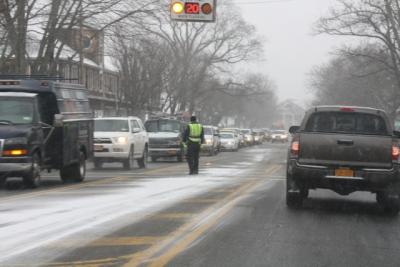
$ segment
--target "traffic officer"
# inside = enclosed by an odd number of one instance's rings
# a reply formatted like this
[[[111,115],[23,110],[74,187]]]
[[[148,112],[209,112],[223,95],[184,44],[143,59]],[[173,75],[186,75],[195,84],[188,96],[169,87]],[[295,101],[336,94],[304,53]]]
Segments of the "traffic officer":
[[[184,133],[183,140],[187,146],[187,159],[190,171],[190,175],[198,174],[199,168],[199,157],[201,146],[204,142],[204,135],[203,126],[197,122],[197,118],[195,116],[191,116],[191,121],[188,125]]]

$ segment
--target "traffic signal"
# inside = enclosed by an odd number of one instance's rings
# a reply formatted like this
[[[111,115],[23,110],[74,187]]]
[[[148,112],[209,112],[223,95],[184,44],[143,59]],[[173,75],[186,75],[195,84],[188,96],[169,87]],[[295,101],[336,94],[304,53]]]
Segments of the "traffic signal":
[[[216,0],[171,0],[171,19],[179,21],[205,22],[215,22],[216,6]]]

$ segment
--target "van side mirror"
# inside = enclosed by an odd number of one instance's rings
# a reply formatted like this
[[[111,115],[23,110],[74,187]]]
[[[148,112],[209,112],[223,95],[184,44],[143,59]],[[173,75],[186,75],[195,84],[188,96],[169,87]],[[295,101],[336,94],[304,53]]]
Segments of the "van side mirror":
[[[56,127],[62,127],[63,125],[63,121],[64,119],[62,114],[55,114],[54,119],[54,121],[53,126]]]
[[[132,131],[132,133],[138,133],[142,130],[139,128],[133,128]]]
[[[300,126],[291,126],[289,129],[289,133],[291,134],[295,134],[296,133],[300,130]]]

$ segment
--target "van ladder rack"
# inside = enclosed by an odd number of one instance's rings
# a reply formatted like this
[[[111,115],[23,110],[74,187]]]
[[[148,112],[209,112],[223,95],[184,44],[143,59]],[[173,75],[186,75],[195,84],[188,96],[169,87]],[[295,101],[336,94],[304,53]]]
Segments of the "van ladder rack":
[[[28,80],[42,80],[61,81],[76,81],[80,79],[74,78],[66,78],[59,76],[38,75],[31,75],[5,74],[0,74],[0,79],[9,79]]]

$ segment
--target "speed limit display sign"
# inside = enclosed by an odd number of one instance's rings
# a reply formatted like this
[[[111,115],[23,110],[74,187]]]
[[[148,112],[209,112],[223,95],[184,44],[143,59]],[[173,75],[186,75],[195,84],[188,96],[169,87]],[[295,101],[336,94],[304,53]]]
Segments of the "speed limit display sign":
[[[214,22],[216,13],[216,0],[171,0],[171,19],[179,21],[205,22]]]

